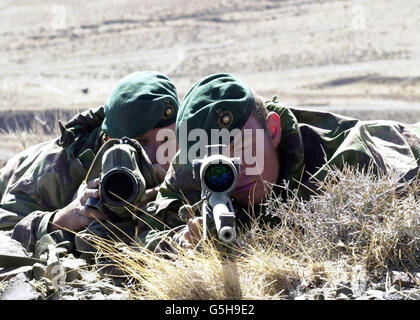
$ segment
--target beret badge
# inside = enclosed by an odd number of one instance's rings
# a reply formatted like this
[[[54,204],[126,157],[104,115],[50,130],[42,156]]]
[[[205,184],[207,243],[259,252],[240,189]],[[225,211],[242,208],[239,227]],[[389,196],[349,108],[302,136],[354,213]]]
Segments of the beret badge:
[[[169,100],[165,100],[166,107],[164,113],[162,117],[163,120],[166,120],[170,118],[174,115],[175,111],[175,109],[171,102]]]
[[[233,122],[234,118],[233,113],[229,110],[225,110],[217,109],[215,110],[218,118],[218,126],[220,129],[225,128],[229,128],[230,126]]]

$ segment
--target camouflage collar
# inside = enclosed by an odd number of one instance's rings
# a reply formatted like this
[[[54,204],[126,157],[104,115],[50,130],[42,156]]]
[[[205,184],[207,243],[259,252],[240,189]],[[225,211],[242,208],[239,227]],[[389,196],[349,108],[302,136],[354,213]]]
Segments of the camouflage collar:
[[[288,107],[282,106],[277,103],[275,97],[274,98],[265,102],[265,106],[269,112],[274,111],[279,115],[281,120],[282,136],[280,144],[278,148],[280,155],[281,166],[280,167],[280,172],[277,183],[281,184],[285,181],[289,183],[289,188],[295,189],[297,187],[304,169],[304,147],[302,137],[298,125],[298,121]]]

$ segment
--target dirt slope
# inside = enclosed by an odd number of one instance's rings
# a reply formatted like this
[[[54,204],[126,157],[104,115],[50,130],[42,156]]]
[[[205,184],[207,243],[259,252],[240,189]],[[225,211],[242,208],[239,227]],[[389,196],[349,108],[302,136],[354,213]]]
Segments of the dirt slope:
[[[308,1],[300,0],[286,1],[214,0],[210,2],[173,0],[113,1],[33,1],[6,1],[0,3],[0,110],[90,107],[103,103],[116,81],[127,73],[137,70],[156,69],[166,73],[175,80],[182,96],[195,81],[210,73],[227,71],[237,74],[259,93],[267,95],[278,92],[281,100],[294,105],[333,106],[372,105],[385,106],[391,104],[418,110],[420,103],[420,52],[418,31],[420,27],[420,2],[415,0],[329,1]]]

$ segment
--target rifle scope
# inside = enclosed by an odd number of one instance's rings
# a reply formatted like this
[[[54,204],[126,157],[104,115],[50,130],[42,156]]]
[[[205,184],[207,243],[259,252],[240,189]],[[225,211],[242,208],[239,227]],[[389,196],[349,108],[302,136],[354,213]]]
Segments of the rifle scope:
[[[234,189],[238,177],[239,167],[239,158],[229,158],[220,154],[215,154],[203,159],[193,161],[194,177],[200,176],[202,188],[202,195],[206,197],[207,202],[203,203],[203,215],[206,227],[208,224],[207,217],[211,212],[218,237],[223,243],[231,243],[236,237],[236,233],[234,228],[235,222],[235,216],[231,201],[230,202],[229,192]],[[206,232],[207,228],[205,228],[204,238],[206,238]]]
[[[235,186],[237,178],[237,169],[235,165],[231,159],[226,157],[222,155],[214,155],[204,159],[201,165],[200,171],[200,175],[202,184],[208,191],[216,193],[227,193],[231,191]]]

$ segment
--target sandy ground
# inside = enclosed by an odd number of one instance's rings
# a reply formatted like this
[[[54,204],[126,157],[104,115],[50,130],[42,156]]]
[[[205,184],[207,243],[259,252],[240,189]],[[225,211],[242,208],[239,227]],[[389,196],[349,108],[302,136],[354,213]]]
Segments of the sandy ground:
[[[127,73],[138,70],[155,69],[166,73],[175,81],[182,96],[194,82],[211,73],[224,72],[235,73],[243,79],[257,92],[263,94],[279,93],[281,100],[293,105],[383,105],[398,104],[411,107],[420,105],[420,52],[418,31],[420,27],[420,2],[415,0],[327,1],[256,1],[244,0],[183,1],[179,0],[103,1],[19,1],[1,1],[0,8],[0,109],[29,109],[85,107],[103,103],[116,81]],[[83,88],[89,89],[87,95],[82,92]]]
[[[281,101],[293,106],[310,106],[335,110],[346,110],[347,115],[360,114],[356,110],[376,110],[375,117],[400,118],[414,122],[420,120],[420,37],[420,2],[416,0],[372,0],[368,1],[296,0],[263,1],[240,0],[186,1],[177,0],[107,1],[52,1],[4,0],[0,2],[0,118],[11,111],[85,108],[103,104],[116,81],[128,73],[139,70],[154,69],[168,74],[175,81],[181,98],[192,84],[210,73],[229,72],[236,74],[251,86],[257,93],[267,96],[277,92]],[[380,110],[393,111],[384,113]]]

